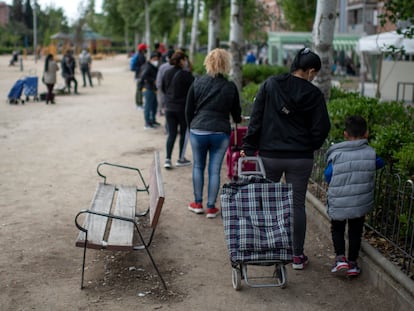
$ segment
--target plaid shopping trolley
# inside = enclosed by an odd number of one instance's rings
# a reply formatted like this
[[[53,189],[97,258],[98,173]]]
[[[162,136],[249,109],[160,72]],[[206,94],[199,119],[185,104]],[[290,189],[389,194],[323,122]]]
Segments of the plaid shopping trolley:
[[[237,290],[241,288],[241,279],[243,278],[248,286],[255,287],[261,287],[278,286],[284,288],[287,282],[285,265],[291,262],[293,257],[293,194],[291,184],[275,183],[263,177],[254,175],[240,175],[232,182],[223,185],[222,192],[220,197],[225,237],[232,267],[232,275],[233,287]],[[257,279],[248,277],[247,270],[247,265],[255,265],[276,266],[273,275],[266,278],[260,277],[260,279],[270,279],[265,283],[257,283]]]

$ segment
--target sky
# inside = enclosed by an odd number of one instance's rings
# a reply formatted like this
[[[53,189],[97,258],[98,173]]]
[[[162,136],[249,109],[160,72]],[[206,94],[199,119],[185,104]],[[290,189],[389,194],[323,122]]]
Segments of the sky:
[[[84,3],[87,1],[83,0],[36,0],[39,5],[43,9],[48,6],[53,6],[56,8],[62,7],[65,13],[65,14],[68,18],[69,23],[70,23],[75,20],[79,17],[78,12],[78,6],[80,2]],[[99,14],[102,10],[101,9],[103,0],[95,0],[95,12]],[[4,2],[11,5],[13,1],[14,0],[7,0]],[[32,6],[33,8],[33,4],[35,0],[32,0]],[[25,3],[25,1],[22,2]]]

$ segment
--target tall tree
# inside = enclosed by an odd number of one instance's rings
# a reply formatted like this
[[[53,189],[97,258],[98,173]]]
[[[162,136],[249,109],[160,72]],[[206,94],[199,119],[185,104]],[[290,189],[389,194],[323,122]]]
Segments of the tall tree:
[[[11,20],[15,22],[19,22],[24,23],[23,3],[23,1],[21,0],[13,0],[13,2],[11,8],[10,16]]]
[[[412,38],[414,35],[414,1],[398,0],[389,0],[384,2],[384,13],[379,16],[381,24],[383,27],[388,21],[397,26],[397,32],[404,34],[405,37]]]
[[[33,11],[30,0],[26,0],[24,7],[24,22],[25,26],[29,29],[33,29]]]
[[[144,24],[144,17],[142,13],[142,7],[144,7],[144,3],[142,0],[138,1],[122,0],[118,0],[117,8],[124,21],[124,38],[126,46],[128,51],[131,50],[129,41],[130,31],[134,32],[135,38],[139,38],[144,33],[139,31],[140,27],[139,26]],[[134,42],[135,48],[138,42]]]
[[[189,5],[187,0],[182,0],[184,1],[179,1],[178,5],[178,9],[180,13],[179,30],[178,38],[177,39],[178,45],[180,48],[185,46],[185,33],[186,19],[188,12]]]
[[[168,44],[169,38],[172,38],[172,34],[176,31],[178,24],[179,19],[179,15],[177,11],[178,0],[159,0],[157,1],[152,1],[150,6],[151,14],[151,28],[153,35],[154,40],[159,42],[163,42]]]
[[[148,0],[144,0],[145,18],[145,40],[148,46],[150,46],[149,50],[148,48],[148,53],[152,52],[151,51],[151,35],[150,16],[150,12]]]
[[[317,5],[314,25],[313,30],[313,40],[315,52],[320,56],[322,63],[322,67],[315,80],[315,84],[320,88],[327,102],[329,98],[331,86],[331,71],[333,51],[333,44],[334,30],[336,15],[337,0],[318,0]]]
[[[244,42],[243,31],[243,0],[231,0],[230,17],[230,52],[232,55],[232,69],[230,75],[233,81],[236,85],[240,93],[242,87],[242,63],[244,51],[244,47],[243,40]]]
[[[38,29],[38,33],[39,43],[45,45],[49,45],[51,41],[51,36],[56,33],[61,32],[65,33],[69,32],[69,27],[67,17],[66,17],[62,8],[57,9],[52,6],[47,6],[44,10],[40,10],[40,7],[37,8]]]
[[[220,35],[220,25],[221,11],[222,1],[220,0],[214,0],[209,3],[208,2],[209,7],[208,22],[208,51],[210,51],[215,48],[219,47]]]
[[[311,31],[315,15],[316,4],[317,0],[281,0],[280,4],[283,10],[285,18],[290,29],[294,31]]]
[[[104,0],[103,5],[103,10],[105,17],[102,33],[105,35],[120,36],[124,35],[125,26],[125,22],[122,16],[118,10],[117,4],[118,0]]]
[[[198,34],[199,14],[199,9],[200,5],[199,4],[199,0],[195,0],[193,3],[194,7],[193,14],[193,18],[191,36],[189,55],[190,61],[192,62],[194,61],[194,57],[196,50],[197,40]]]

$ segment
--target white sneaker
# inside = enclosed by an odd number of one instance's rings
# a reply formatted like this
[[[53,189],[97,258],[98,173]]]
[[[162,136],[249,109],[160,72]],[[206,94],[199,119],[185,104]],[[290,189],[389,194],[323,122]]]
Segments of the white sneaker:
[[[172,164],[170,159],[166,159],[164,164],[164,168],[169,169],[173,168],[172,167]]]

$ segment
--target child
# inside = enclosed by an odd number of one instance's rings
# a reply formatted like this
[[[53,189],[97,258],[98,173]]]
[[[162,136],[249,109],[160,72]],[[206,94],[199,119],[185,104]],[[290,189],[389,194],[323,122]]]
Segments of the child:
[[[374,207],[375,170],[384,166],[384,162],[381,158],[377,157],[374,149],[368,145],[367,139],[368,135],[366,120],[358,115],[346,118],[344,136],[346,141],[332,145],[328,150],[326,156],[326,161],[328,165],[325,170],[325,178],[329,185],[327,196],[327,211],[331,221],[331,230],[333,243],[336,255],[336,261],[331,271],[333,272],[346,271],[348,276],[357,276],[361,273],[356,261],[359,253],[365,217]],[[345,226],[348,221],[348,261],[345,256]]]

